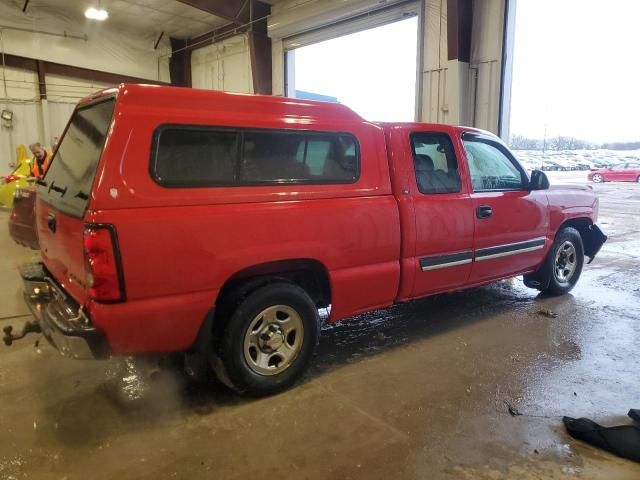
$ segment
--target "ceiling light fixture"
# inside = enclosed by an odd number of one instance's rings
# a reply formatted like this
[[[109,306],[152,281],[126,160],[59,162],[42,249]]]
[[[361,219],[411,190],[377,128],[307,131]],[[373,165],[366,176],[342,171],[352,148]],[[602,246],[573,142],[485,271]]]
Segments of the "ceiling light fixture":
[[[101,8],[89,7],[85,12],[85,17],[92,20],[103,21],[107,19],[109,15],[105,9]]]

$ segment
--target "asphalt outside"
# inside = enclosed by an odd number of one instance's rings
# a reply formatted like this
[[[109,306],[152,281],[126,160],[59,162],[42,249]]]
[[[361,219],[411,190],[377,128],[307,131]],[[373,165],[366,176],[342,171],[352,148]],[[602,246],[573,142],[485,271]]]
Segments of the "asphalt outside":
[[[143,368],[122,358],[103,362],[64,359],[36,334],[0,350],[0,479],[160,479],[165,478],[214,479],[276,478],[309,479],[571,479],[640,479],[640,466],[576,441],[565,432],[561,416],[589,417],[605,425],[629,424],[628,408],[640,408],[640,214],[640,184],[606,184],[594,186],[601,200],[600,224],[610,237],[595,261],[586,267],[578,286],[567,296],[552,298],[539,296],[518,278],[463,292],[442,295],[377,311],[325,328],[312,368],[300,384],[281,395],[256,400],[241,398],[218,385],[194,388],[173,368]],[[7,234],[7,212],[0,212],[0,326],[19,325],[27,318],[16,266],[38,254],[13,243]],[[584,183],[585,172],[553,172],[552,182]]]

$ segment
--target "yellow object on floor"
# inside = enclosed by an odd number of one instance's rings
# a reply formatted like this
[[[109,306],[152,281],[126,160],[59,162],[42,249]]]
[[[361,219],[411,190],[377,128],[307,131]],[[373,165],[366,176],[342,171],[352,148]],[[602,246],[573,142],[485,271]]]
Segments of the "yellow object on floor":
[[[16,167],[10,174],[0,177],[0,207],[5,208],[11,208],[13,204],[14,194],[17,187],[24,187],[28,185],[27,177],[30,175],[30,162],[25,145],[21,144],[16,148]]]

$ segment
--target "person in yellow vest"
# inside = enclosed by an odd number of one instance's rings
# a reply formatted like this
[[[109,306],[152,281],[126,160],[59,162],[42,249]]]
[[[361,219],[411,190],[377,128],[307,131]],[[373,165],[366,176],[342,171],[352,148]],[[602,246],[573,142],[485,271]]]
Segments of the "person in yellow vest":
[[[52,157],[52,153],[46,151],[42,145],[38,142],[37,142],[30,145],[29,148],[34,156],[31,162],[31,176],[38,178],[43,177],[47,170],[49,166]]]

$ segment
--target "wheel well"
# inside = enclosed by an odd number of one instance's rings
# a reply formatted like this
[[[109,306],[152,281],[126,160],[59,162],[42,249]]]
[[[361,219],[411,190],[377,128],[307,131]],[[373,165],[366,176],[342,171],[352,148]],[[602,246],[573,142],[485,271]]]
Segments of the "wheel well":
[[[582,239],[585,255],[593,259],[606,239],[606,238],[599,229],[592,229],[593,221],[588,218],[576,218],[565,221],[558,230],[559,232],[562,228],[569,227],[573,227],[578,231]]]
[[[323,308],[329,306],[331,302],[331,291],[328,271],[321,262],[311,259],[289,259],[250,266],[236,273],[226,281],[222,287],[216,300],[216,309],[228,310],[234,307],[245,297],[254,290],[267,284],[279,281],[286,281],[297,285],[304,289],[319,308]]]
[[[574,218],[565,221],[561,224],[556,233],[556,234],[564,228],[569,227],[575,228],[579,232],[583,242],[583,244],[586,243],[589,232],[589,227],[594,223],[588,218]]]
[[[566,227],[572,227],[579,231],[583,238],[585,234],[589,229],[589,228],[593,223],[591,219],[584,217],[580,218],[575,218],[567,220],[560,225],[558,231]]]

